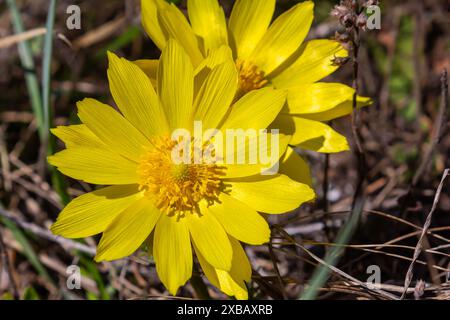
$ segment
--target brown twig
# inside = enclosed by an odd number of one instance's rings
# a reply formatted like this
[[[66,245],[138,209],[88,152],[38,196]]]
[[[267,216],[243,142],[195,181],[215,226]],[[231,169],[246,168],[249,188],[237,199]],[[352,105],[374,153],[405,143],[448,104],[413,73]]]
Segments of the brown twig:
[[[16,44],[16,43],[26,41],[35,37],[37,37],[46,34],[47,30],[46,28],[42,27],[40,28],[33,29],[22,33],[9,36],[0,39],[0,49],[8,48],[9,47]]]
[[[0,251],[2,267],[0,270],[0,275],[1,275],[3,270],[7,275],[8,275],[10,291],[13,296],[15,300],[19,299],[19,295],[18,290],[11,272],[10,271],[10,263],[7,250],[5,245],[3,241],[3,235],[1,227],[0,229]],[[1,280],[1,276],[0,277],[0,282]]]
[[[5,128],[4,130],[3,126],[4,125],[0,126],[0,163],[1,171],[0,173],[3,177],[3,181],[4,189],[9,192],[12,188],[11,175],[10,171],[10,167],[8,159],[8,152],[4,138]]]
[[[440,198],[445,179],[449,175],[450,169],[446,169],[443,175],[440,183],[436,192],[432,207],[427,217],[423,228],[414,252],[413,259],[409,267],[405,278],[404,285],[404,290],[401,299],[404,298],[411,283],[413,275],[413,270],[415,263],[419,256],[422,250],[422,246],[424,238],[429,227],[430,226],[432,217]]]
[[[278,267],[277,260],[277,258],[274,252],[273,247],[273,242],[272,244],[273,238],[271,234],[271,238],[268,246],[269,250],[269,254],[271,259],[278,282],[280,291],[282,293],[283,299],[287,300],[287,296],[286,293],[284,289],[284,283]]]
[[[328,212],[328,195],[329,175],[330,154],[326,153],[328,154],[325,154],[324,165],[324,174],[322,187],[323,195],[323,210],[324,212]]]
[[[96,252],[95,248],[90,247],[72,240],[56,236],[48,230],[41,227],[35,224],[25,221],[13,214],[1,208],[0,209],[0,216],[2,216],[13,221],[19,226],[25,230],[29,231],[38,236],[57,243],[67,250],[77,250],[85,253],[91,256],[95,256]]]
[[[381,296],[387,299],[392,300],[396,300],[400,299],[397,296],[376,288],[373,285],[362,282],[341,270],[325,261],[317,256],[305,247],[297,242],[288,234],[282,229],[278,227],[277,231],[279,231],[287,240],[291,241],[293,245],[297,246],[305,252],[313,259],[322,265],[328,268],[332,271],[344,278],[356,283],[360,286],[367,289],[372,292],[376,293]]]
[[[73,47],[77,49],[81,49],[89,47],[97,43],[106,39],[123,27],[126,21],[126,16],[120,16],[113,20],[102,25],[96,29],[90,31],[81,36],[73,41]]]

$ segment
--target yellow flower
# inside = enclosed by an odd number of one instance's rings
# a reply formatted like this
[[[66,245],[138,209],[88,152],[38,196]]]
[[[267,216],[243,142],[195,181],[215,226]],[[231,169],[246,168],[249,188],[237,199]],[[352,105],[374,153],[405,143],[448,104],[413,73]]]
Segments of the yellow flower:
[[[176,144],[170,135],[177,129],[184,128],[192,133],[194,121],[202,121],[203,128],[217,128],[222,132],[232,128],[250,129],[264,129],[274,120],[285,102],[285,92],[271,88],[252,91],[235,102],[234,98],[238,83],[238,76],[233,60],[217,50],[200,69],[195,70],[187,53],[177,41],[172,39],[166,43],[157,67],[155,85],[137,65],[109,52],[108,77],[112,96],[120,111],[93,99],[85,99],[77,104],[81,124],[55,128],[51,131],[65,143],[66,149],[48,158],[49,163],[68,176],[93,184],[110,185],[78,197],[66,206],[51,229],[55,234],[70,238],[81,238],[103,233],[96,255],[97,261],[118,259],[132,254],[146,241],[150,241],[158,275],[168,290],[175,295],[180,287],[191,277],[194,250],[205,273],[212,282],[227,294],[242,299],[248,298],[245,283],[250,280],[251,268],[240,242],[256,245],[266,243],[271,235],[266,221],[258,212],[277,214],[289,211],[314,198],[314,192],[308,185],[297,182],[282,173],[301,166],[291,154],[284,154],[290,137],[280,137],[279,151],[282,163],[279,174],[262,175],[263,163],[238,164],[200,161],[188,163],[174,162],[172,152]],[[226,150],[226,156],[240,148],[247,152],[247,146],[236,145],[234,149]],[[305,179],[296,173],[295,180]],[[265,148],[272,150],[269,142]],[[210,139],[214,144],[215,136]]]
[[[347,140],[324,122],[352,113],[353,89],[340,83],[327,83],[318,81],[334,72],[338,67],[332,63],[333,58],[347,56],[347,52],[338,42],[331,40],[313,40],[304,42],[313,20],[313,2],[307,1],[298,4],[282,14],[271,24],[276,0],[236,0],[228,22],[217,0],[187,0],[189,21],[177,7],[162,0],[142,0],[142,20],[145,30],[157,46],[162,50],[170,37],[179,40],[189,55],[195,67],[200,65],[210,52],[224,45],[230,46],[235,64],[239,72],[239,95],[262,87],[271,86],[288,91],[287,104],[272,126],[282,129],[284,133],[292,135],[291,144],[307,149],[327,153],[338,152],[348,150]],[[369,98],[358,97],[358,107],[368,106],[371,102]],[[148,60],[140,63],[148,65],[152,63]]]

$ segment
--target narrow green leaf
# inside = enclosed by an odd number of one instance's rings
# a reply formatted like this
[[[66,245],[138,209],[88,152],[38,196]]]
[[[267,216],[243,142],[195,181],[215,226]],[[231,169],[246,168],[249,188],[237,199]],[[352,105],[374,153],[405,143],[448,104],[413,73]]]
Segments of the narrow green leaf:
[[[324,260],[328,265],[335,266],[339,261],[345,249],[343,245],[348,244],[358,225],[364,206],[364,200],[362,197],[357,199],[351,213],[349,218],[339,232],[336,238],[336,242],[337,246],[331,248],[329,252],[324,259]],[[301,300],[315,300],[320,290],[327,281],[330,275],[331,271],[329,267],[325,265],[321,265],[317,267],[312,276],[308,287],[299,298]]]
[[[30,96],[32,109],[37,121],[39,135],[42,140],[45,137],[44,120],[41,97],[39,89],[39,83],[36,76],[34,60],[28,41],[21,41],[18,45],[20,60],[25,73],[25,78],[28,92]],[[11,14],[11,19],[14,30],[17,35],[24,32],[23,23],[20,14],[16,5],[15,0],[7,0],[7,4]]]
[[[42,69],[42,94],[43,118],[43,138],[42,143],[47,145],[48,154],[53,154],[56,149],[55,144],[55,140],[53,136],[49,135],[49,130],[53,125],[52,120],[51,97],[51,67],[53,47],[53,33],[55,16],[56,0],[50,0],[48,10],[46,26],[47,32],[45,36],[44,43]],[[60,173],[54,168],[50,166],[50,171],[52,175],[52,185],[65,205],[71,200],[66,191],[66,184],[64,179]]]
[[[51,89],[51,64],[52,60],[53,38],[53,31],[55,15],[55,10],[56,0],[50,0],[48,11],[47,18],[46,26],[47,32],[44,39],[44,43],[42,75],[42,96],[43,114],[44,122],[43,120],[44,131],[47,136],[49,132],[51,117],[50,99]]]

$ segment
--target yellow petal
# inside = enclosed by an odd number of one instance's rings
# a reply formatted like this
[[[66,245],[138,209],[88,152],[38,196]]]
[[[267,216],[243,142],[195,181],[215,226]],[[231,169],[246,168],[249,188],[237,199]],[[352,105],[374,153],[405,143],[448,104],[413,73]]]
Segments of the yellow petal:
[[[228,292],[233,295],[239,300],[248,300],[248,295],[247,288],[245,282],[250,282],[252,272],[250,263],[244,250],[241,245],[236,239],[230,238],[233,248],[233,262],[232,269],[228,272],[221,270],[217,270],[217,273],[220,284],[220,288],[222,288],[224,292]]]
[[[113,185],[128,184],[133,184],[139,182],[139,177],[137,172],[138,164],[116,153],[112,152],[105,148],[79,147],[72,147],[48,157],[48,162],[52,165],[58,168],[59,171],[72,178],[95,184]]]
[[[122,186],[112,186],[100,189],[80,196],[74,199],[64,208],[51,228],[51,230],[54,234],[62,236],[66,238],[82,238],[94,235],[103,232],[106,228],[114,219],[117,215],[129,207],[142,196],[138,189],[137,185],[124,185]]]
[[[292,135],[290,143],[291,145],[295,145],[305,149],[326,153],[334,153],[348,150],[349,148],[346,138],[327,125],[321,122],[302,118],[297,116],[293,116],[284,114],[280,114],[271,126],[274,128],[279,128],[283,133]]]
[[[207,77],[213,68],[232,59],[232,54],[231,49],[227,46],[222,46],[217,49],[212,49],[207,57],[202,62],[199,66],[197,66],[194,72],[195,76],[195,87],[194,91],[196,96],[204,82]]]
[[[225,178],[229,179],[250,176],[271,171],[277,166],[279,160],[284,153],[290,141],[291,137],[283,134],[276,134],[268,133],[265,138],[257,133],[256,135],[250,134],[255,129],[250,129],[251,131],[244,130],[249,134],[245,134],[246,140],[241,143],[239,138],[234,138],[234,149],[232,148],[230,140],[236,135],[229,135],[224,143],[224,147],[231,146],[223,152],[224,156],[224,162],[227,168]],[[224,133],[224,138],[228,134]],[[267,143],[261,143],[265,141]]]
[[[170,39],[162,53],[158,73],[158,85],[159,95],[167,116],[170,128],[172,130],[183,128],[190,129],[192,125],[193,105],[193,82],[194,78],[192,65],[188,56],[176,40]]]
[[[250,282],[252,273],[251,266],[245,253],[240,243],[234,238],[230,237],[233,253],[233,263],[230,271],[229,272],[215,268],[207,262],[205,258],[201,254],[198,249],[194,246],[199,261],[203,271],[210,282],[226,294],[230,296],[234,296],[240,300],[244,300],[248,299],[248,294],[245,282]]]
[[[204,273],[207,278],[211,283],[211,284],[220,289],[220,285],[219,280],[217,276],[216,270],[203,256],[200,251],[197,247],[195,243],[194,242],[193,246],[201,267]]]
[[[313,186],[312,179],[309,166],[307,162],[296,152],[294,148],[288,147],[286,152],[283,157],[280,163],[280,168],[279,172],[286,175],[290,178],[296,181],[301,183],[306,184],[311,187]]]
[[[224,45],[216,49],[212,49],[209,54],[201,63],[201,64],[196,67],[194,73],[196,76],[200,73],[204,71],[204,69],[207,69],[208,73],[215,67],[223,63],[233,59],[231,49],[227,46]]]
[[[177,221],[177,217],[172,217],[162,214],[156,226],[154,236],[154,247],[153,249],[157,272],[162,282],[172,295],[176,295],[179,287],[185,284],[187,280],[191,277],[193,260],[188,226],[183,219]]]
[[[201,52],[197,37],[196,36],[189,23],[183,13],[172,3],[158,10],[158,18],[165,35],[166,33],[169,39],[174,39],[178,41],[190,58],[193,65],[198,66],[204,58]]]
[[[119,259],[130,255],[139,248],[149,235],[153,229],[161,214],[159,210],[154,205],[150,200],[144,197],[122,212],[110,223],[104,232],[97,249],[96,261],[101,261],[105,260],[109,261]]]
[[[223,125],[221,130],[236,128],[240,128],[245,130],[250,128],[259,130],[267,128],[274,120],[284,105],[286,98],[286,93],[282,90],[278,90],[269,87],[251,91],[241,98],[233,105],[230,113]]]
[[[162,50],[165,46],[168,39],[168,35],[163,31],[161,24],[158,19],[158,10],[167,6],[169,6],[165,0],[141,0],[141,18],[143,26],[146,32],[159,49]]]
[[[205,130],[210,129],[216,129],[229,109],[231,103],[234,97],[237,87],[238,80],[236,68],[232,60],[230,60],[214,68],[207,77],[196,98],[194,105],[196,112],[194,118],[196,120],[202,121],[202,125]]]
[[[83,124],[78,125],[60,126],[56,128],[50,129],[52,133],[64,142],[67,148],[80,146],[96,148],[103,147],[104,149],[106,145],[94,134],[89,130],[87,126]]]
[[[224,193],[220,194],[220,203],[212,205],[206,208],[206,211],[213,214],[222,225],[227,233],[239,240],[246,243],[258,245],[268,242],[270,237],[270,230],[266,221],[254,209],[242,202]]]
[[[310,114],[328,111],[343,102],[352,98],[354,93],[354,89],[343,84],[337,83],[331,83],[317,82],[319,83],[307,84],[291,88],[288,91],[288,102],[287,106],[283,112],[296,115],[303,116],[303,114]]]
[[[131,61],[140,68],[149,78],[151,82],[154,89],[157,90],[157,72],[159,64],[159,60],[151,59],[140,59],[142,60],[139,60]]]
[[[113,151],[135,161],[139,161],[141,155],[144,148],[148,148],[150,144],[148,139],[144,135],[122,116],[111,107],[96,100],[92,99],[85,99],[77,103],[78,111],[78,115],[82,122],[109,148]]]
[[[256,64],[266,75],[271,73],[291,56],[300,46],[309,31],[313,18],[313,12],[314,4],[310,1],[306,1],[296,5],[289,10],[279,16],[270,27],[249,57],[249,60]]]
[[[333,40],[322,40],[312,40],[302,45],[299,57],[289,66],[271,79],[272,84],[278,88],[288,88],[318,81],[324,78],[337,70],[338,66],[333,64],[332,61],[335,57],[347,57],[348,55],[347,51],[343,48],[341,44]]]
[[[202,215],[193,214],[187,217],[187,222],[192,239],[198,249],[209,263],[215,267],[226,270],[230,270],[231,266],[232,253],[232,249],[227,235],[220,223],[219,223],[215,217],[202,207],[201,208]]]
[[[264,213],[277,214],[288,212],[298,208],[302,203],[310,201],[315,198],[314,191],[308,185],[299,183],[282,174],[268,176],[256,176],[227,181],[231,186],[231,196],[239,200],[256,210]]]
[[[228,39],[226,22],[224,13],[217,0],[188,0],[187,5],[189,18],[194,32],[203,39],[204,55],[206,56],[210,49],[214,49],[228,44]]]
[[[167,121],[162,107],[150,79],[146,75],[138,66],[133,63],[108,52],[109,63],[108,74],[110,89],[113,97],[120,110],[127,120],[143,133],[149,139],[155,136],[161,135],[169,132]]]
[[[347,100],[326,111],[314,113],[307,113],[300,115],[304,118],[320,121],[327,121],[331,120],[351,114],[353,110],[353,103],[352,98],[349,100]],[[373,102],[371,98],[365,97],[357,96],[357,109],[371,105]]]
[[[237,58],[246,59],[251,53],[266,32],[274,13],[276,0],[266,0],[262,1],[248,0],[237,0],[234,5],[229,21],[230,37],[230,46],[233,48]]]

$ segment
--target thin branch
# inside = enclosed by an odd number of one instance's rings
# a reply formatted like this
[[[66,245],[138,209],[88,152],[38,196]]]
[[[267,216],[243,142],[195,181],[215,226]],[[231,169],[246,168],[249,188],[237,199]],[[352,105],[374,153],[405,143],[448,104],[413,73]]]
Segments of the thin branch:
[[[35,224],[25,221],[13,214],[1,208],[0,209],[0,215],[15,222],[20,227],[40,237],[57,243],[61,245],[65,249],[69,251],[72,250],[77,250],[87,254],[94,257],[96,253],[96,249],[75,241],[56,236],[48,230],[41,227]]]
[[[404,290],[401,299],[404,298],[411,283],[413,275],[413,271],[415,263],[417,260],[421,252],[424,239],[427,231],[431,223],[431,219],[439,201],[443,186],[446,178],[450,173],[450,169],[446,169],[443,175],[440,183],[436,192],[432,207],[427,217],[423,228],[414,252],[413,259],[409,267],[405,278],[404,285]]]
[[[1,275],[2,271],[3,271],[8,275],[10,291],[14,298],[15,299],[19,299],[19,296],[18,289],[14,281],[14,279],[11,272],[10,271],[10,263],[7,250],[5,245],[3,241],[3,234],[1,228],[0,229],[0,251],[2,267],[0,270],[0,275]],[[3,277],[0,276],[0,283],[2,278]]]

